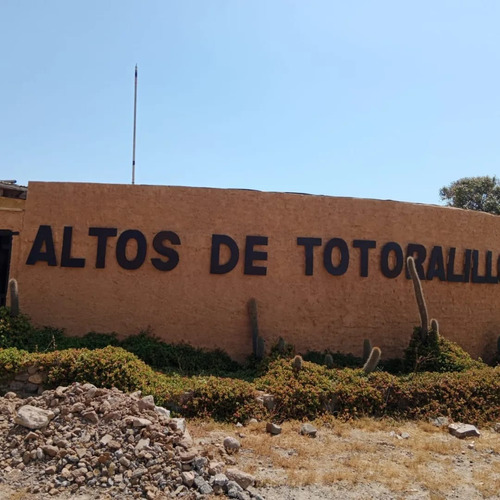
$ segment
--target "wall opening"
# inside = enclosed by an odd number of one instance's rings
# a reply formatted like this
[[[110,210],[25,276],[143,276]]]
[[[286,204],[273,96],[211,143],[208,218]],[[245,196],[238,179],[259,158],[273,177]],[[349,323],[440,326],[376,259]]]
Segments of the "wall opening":
[[[4,230],[0,229],[0,306],[5,306],[8,291],[8,287],[10,264],[12,244],[12,237],[15,233],[9,230]]]

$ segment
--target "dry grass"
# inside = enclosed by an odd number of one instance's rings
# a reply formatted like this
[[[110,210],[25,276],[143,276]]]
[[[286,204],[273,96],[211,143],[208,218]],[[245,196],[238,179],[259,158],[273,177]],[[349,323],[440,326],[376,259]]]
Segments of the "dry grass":
[[[491,431],[482,431],[482,436],[474,441],[474,447],[469,447],[473,440],[460,440],[449,435],[447,431],[423,422],[397,422],[393,420],[362,419],[352,422],[338,422],[331,419],[314,422],[319,431],[316,439],[299,435],[300,422],[287,422],[282,425],[282,434],[273,437],[266,433],[264,422],[243,428],[204,422],[189,425],[192,436],[206,440],[208,434],[220,457],[225,457],[221,445],[224,435],[240,435],[242,450],[236,457],[238,467],[253,474],[265,485],[282,485],[297,486],[342,484],[354,487],[361,484],[378,485],[388,489],[398,498],[404,498],[410,492],[419,492],[437,500],[452,495],[487,497],[498,495],[500,480],[500,435]],[[404,432],[410,434],[410,439],[400,439],[396,436]]]

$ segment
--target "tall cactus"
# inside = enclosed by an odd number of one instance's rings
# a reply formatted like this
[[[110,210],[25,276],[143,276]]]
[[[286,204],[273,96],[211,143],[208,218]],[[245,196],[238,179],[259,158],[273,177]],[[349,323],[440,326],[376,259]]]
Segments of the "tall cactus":
[[[427,307],[424,296],[421,282],[416,269],[414,258],[410,255],[407,259],[407,265],[413,284],[416,298],[421,320],[421,340],[425,342],[428,333],[429,325]]]
[[[251,324],[252,334],[252,348],[254,356],[258,360],[262,360],[265,354],[265,342],[263,338],[259,336],[258,313],[257,304],[255,298],[251,298],[248,303],[248,310]]]
[[[248,303],[248,311],[250,319],[252,332],[252,349],[255,356],[257,354],[258,346],[259,329],[258,324],[258,317],[257,304],[255,298],[251,298]]]
[[[264,358],[265,354],[265,341],[262,337],[258,336],[257,341],[257,349],[255,354],[256,358],[256,359],[261,360]]]
[[[18,284],[16,279],[13,278],[9,280],[10,302],[10,313],[12,317],[17,317],[20,311],[19,308],[19,303]]]
[[[374,347],[372,350],[368,359],[363,367],[363,371],[368,374],[374,371],[376,368],[380,360],[381,356],[381,349],[378,347]]]
[[[366,362],[368,359],[372,350],[372,345],[370,340],[368,339],[364,339],[363,346],[363,362]]]

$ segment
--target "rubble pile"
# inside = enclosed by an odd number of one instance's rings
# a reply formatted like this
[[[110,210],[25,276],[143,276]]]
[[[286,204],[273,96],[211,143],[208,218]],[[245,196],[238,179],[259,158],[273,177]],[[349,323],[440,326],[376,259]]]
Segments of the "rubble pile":
[[[209,452],[197,449],[187,429],[185,419],[170,417],[170,411],[156,405],[152,396],[141,397],[141,393],[126,394],[116,389],[97,388],[91,384],[74,383],[70,386],[44,391],[40,396],[22,399],[10,391],[0,401],[0,480],[4,480],[14,470],[21,471],[30,492],[54,495],[65,492],[69,494],[90,489],[97,493],[106,493],[112,497],[143,497],[154,499],[177,497],[200,498],[212,494],[221,494],[244,500],[260,497],[254,488],[255,478],[236,469],[225,470],[225,464]]]

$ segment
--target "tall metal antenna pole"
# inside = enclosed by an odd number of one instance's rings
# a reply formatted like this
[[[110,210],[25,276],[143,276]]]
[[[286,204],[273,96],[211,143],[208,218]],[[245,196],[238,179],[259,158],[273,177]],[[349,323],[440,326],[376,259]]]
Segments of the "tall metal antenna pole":
[[[137,98],[137,82],[138,78],[137,63],[135,66],[135,78],[134,101],[134,112],[133,135],[133,150],[132,173],[132,184],[135,184],[135,162],[136,140],[136,120]]]

